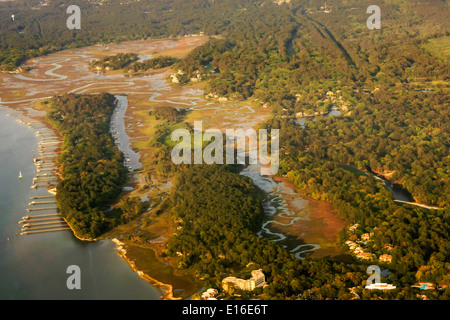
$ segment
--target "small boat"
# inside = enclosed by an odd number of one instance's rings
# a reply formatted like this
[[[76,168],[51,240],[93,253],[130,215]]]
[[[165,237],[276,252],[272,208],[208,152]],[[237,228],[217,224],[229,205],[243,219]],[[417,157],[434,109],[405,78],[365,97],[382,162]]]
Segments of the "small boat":
[[[23,178],[21,170],[19,173],[19,177],[17,178],[22,179]]]

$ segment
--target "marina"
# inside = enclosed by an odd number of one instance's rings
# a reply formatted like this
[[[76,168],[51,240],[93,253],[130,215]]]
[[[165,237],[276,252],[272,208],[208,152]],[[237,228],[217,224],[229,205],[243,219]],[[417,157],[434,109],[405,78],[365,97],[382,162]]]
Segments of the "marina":
[[[64,228],[48,229],[42,230],[30,231],[22,232],[21,235],[26,235],[38,233],[48,232],[61,231],[66,230],[70,230],[70,227],[66,227]]]
[[[31,208],[27,209],[27,212],[35,211],[50,210],[57,210],[58,208],[56,205],[55,207],[51,207],[37,208]]]
[[[44,212],[41,214],[27,215],[23,217],[18,223],[20,230],[18,234],[22,236],[43,233],[58,231],[70,230],[69,226],[63,217],[59,216],[55,188],[59,180],[58,171],[55,161],[58,155],[57,151],[62,140],[50,129],[42,127],[38,121],[30,120],[20,120],[16,121],[23,124],[26,124],[31,129],[37,129],[34,134],[38,140],[38,156],[34,156],[33,160],[36,170],[36,175],[32,180],[32,184],[29,188],[37,192],[45,187],[51,195],[40,195],[31,196],[26,212],[30,213],[39,212]],[[19,179],[24,179],[21,170],[19,174]]]
[[[59,225],[59,222],[57,221],[53,221],[49,222],[42,222],[34,223],[35,226],[52,225]],[[28,224],[24,224],[24,226],[29,224],[30,225],[32,224],[26,223]]]
[[[45,221],[56,220],[60,221],[64,219],[61,217],[54,217],[52,218],[46,218],[38,219],[38,218],[31,220],[23,220],[19,221],[19,224],[23,223],[27,222],[26,223],[38,221]],[[36,215],[35,217],[37,217]]]
[[[33,205],[46,204],[56,203],[56,201],[43,201],[39,202],[33,201],[29,203],[29,205]]]
[[[58,154],[56,151],[61,141],[52,130],[44,127],[39,121],[33,120],[16,119],[15,121],[26,126],[30,129],[37,129],[34,134],[38,140],[38,150],[39,156],[34,155],[33,160],[36,170],[36,175],[32,180],[31,189],[38,193],[37,189],[47,188],[50,194],[50,189],[54,188],[58,182],[57,167],[54,162]],[[37,233],[41,233],[66,230],[71,229],[58,212],[58,208],[55,195],[50,195],[38,194],[30,197],[31,202],[28,203],[29,208],[26,209],[27,212],[43,212],[42,214],[28,215],[24,216],[18,223],[20,231],[18,235],[27,235]],[[19,170],[19,180],[29,180],[29,178]],[[42,171],[48,171],[48,173],[39,173]]]
[[[47,184],[34,184],[29,188],[34,189],[38,189],[40,187],[50,187],[55,185],[49,183]]]
[[[38,181],[42,182],[55,181],[57,180],[57,177],[55,176],[51,177],[51,176],[47,177],[35,177],[33,180],[33,182],[40,182]]]
[[[24,216],[18,224],[21,225],[20,235],[30,235],[38,233],[42,233],[51,232],[57,231],[70,230],[70,228],[64,219],[57,213],[47,213],[49,214],[34,215],[32,216],[28,215]],[[47,207],[45,208],[39,208],[27,209],[28,212],[35,210],[57,210],[57,207]],[[56,203],[56,201],[43,201],[38,204],[50,202]],[[34,200],[28,205],[33,204],[37,204]]]

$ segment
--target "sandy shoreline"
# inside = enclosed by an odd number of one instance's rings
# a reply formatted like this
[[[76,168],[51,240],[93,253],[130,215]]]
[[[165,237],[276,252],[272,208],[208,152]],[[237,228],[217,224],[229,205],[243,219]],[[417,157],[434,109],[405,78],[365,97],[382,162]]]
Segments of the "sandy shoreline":
[[[116,249],[120,257],[125,260],[132,270],[136,272],[140,277],[159,289],[162,295],[161,298],[164,300],[179,300],[182,298],[175,298],[173,295],[173,289],[172,285],[163,283],[153,278],[146,274],[142,271],[138,270],[134,262],[128,258],[126,254],[127,252],[125,248],[124,249],[125,244],[117,239],[114,238],[110,240],[116,244]]]

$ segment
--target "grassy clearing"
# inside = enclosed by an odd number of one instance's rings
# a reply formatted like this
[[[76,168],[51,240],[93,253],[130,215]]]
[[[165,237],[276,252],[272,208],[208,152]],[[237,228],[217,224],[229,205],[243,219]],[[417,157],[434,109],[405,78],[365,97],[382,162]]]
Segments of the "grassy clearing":
[[[136,268],[153,278],[163,283],[172,285],[173,287],[174,294],[183,298],[187,298],[200,289],[203,286],[197,281],[193,275],[186,272],[181,272],[174,269],[167,261],[162,261],[156,257],[155,251],[151,248],[147,248],[134,245],[126,245],[127,257],[131,260],[135,262]]]
[[[371,175],[369,175],[365,172],[351,166],[347,165],[344,165],[342,164],[338,166],[340,167],[355,174],[357,177],[361,176],[365,176],[369,177]]]
[[[163,283],[172,285],[175,296],[186,298],[199,290],[202,286],[191,271],[187,270],[180,271],[175,268],[178,262],[178,258],[161,258],[160,256],[164,249],[164,242],[172,233],[172,220],[170,212],[166,211],[158,215],[155,214],[156,209],[148,214],[145,214],[124,225],[120,225],[104,236],[120,238],[121,235],[131,235],[130,240],[121,239],[125,244],[126,253],[127,258],[135,263],[137,270],[142,271],[152,278]],[[136,234],[139,231],[140,242],[137,242],[135,237],[131,236]]]

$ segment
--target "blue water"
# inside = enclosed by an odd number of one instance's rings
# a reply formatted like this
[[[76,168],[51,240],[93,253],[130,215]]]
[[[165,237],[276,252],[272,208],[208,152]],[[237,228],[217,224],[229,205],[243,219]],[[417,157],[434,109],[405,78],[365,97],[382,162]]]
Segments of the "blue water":
[[[108,240],[96,242],[82,242],[75,238],[70,231],[63,231],[23,236],[18,235],[18,222],[26,213],[31,195],[48,195],[45,189],[31,190],[32,179],[35,175],[35,167],[32,160],[34,156],[33,151],[37,154],[37,143],[33,131],[25,126],[14,121],[15,117],[5,115],[12,112],[0,107],[0,299],[160,299],[160,294],[158,290],[139,277],[117,253],[114,244]],[[78,265],[81,270],[81,290],[69,290],[65,284],[70,275],[65,272],[70,265]],[[23,179],[18,179],[19,171],[22,171]]]

